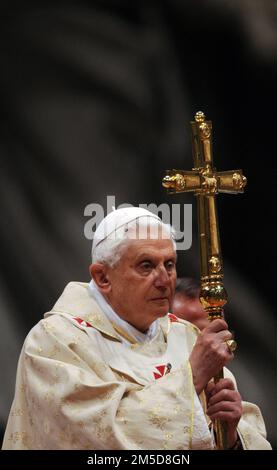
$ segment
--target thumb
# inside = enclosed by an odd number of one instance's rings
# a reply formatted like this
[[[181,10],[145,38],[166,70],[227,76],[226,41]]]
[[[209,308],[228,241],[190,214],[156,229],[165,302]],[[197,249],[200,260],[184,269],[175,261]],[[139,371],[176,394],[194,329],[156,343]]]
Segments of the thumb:
[[[211,397],[213,393],[215,386],[214,382],[209,382],[206,386],[205,388],[205,392],[207,400],[209,400]]]

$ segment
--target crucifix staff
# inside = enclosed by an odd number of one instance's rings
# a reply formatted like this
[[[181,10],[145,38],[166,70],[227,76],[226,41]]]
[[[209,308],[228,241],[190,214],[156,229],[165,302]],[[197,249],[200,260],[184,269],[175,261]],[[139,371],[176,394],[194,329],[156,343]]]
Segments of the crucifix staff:
[[[191,171],[179,170],[167,170],[167,174],[164,178],[162,184],[172,194],[184,192],[194,192],[197,198],[198,228],[200,251],[201,283],[200,300],[211,321],[217,318],[224,318],[224,306],[227,301],[227,293],[223,284],[223,267],[216,206],[216,195],[221,192],[235,194],[242,193],[247,181],[241,170],[234,170],[218,172],[213,165],[212,148],[212,121],[206,121],[204,113],[199,110],[191,124],[194,167]],[[224,422],[217,420],[215,427],[218,449],[227,449],[226,427]],[[233,352],[236,348],[236,342],[228,339],[227,345]],[[222,369],[213,380],[217,383],[224,375]]]

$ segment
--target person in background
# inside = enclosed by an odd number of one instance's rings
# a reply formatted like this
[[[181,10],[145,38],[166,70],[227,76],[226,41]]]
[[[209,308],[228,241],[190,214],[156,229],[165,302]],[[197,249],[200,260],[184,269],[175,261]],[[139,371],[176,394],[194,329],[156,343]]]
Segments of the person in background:
[[[199,298],[200,290],[200,282],[193,278],[187,277],[177,278],[175,294],[173,302],[172,313],[179,318],[186,320],[192,323],[202,330],[210,323],[208,319],[207,314],[204,309],[200,302]]]

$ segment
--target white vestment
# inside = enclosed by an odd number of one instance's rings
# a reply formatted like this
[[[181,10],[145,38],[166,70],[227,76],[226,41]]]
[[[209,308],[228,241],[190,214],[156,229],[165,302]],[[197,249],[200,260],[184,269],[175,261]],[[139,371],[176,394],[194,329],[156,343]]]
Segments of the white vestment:
[[[30,332],[25,341],[20,357],[17,374],[15,397],[11,410],[3,443],[3,449],[118,449],[166,449],[180,450],[195,449],[214,449],[214,441],[209,428],[210,422],[204,412],[205,402],[203,395],[199,399],[195,391],[188,359],[198,333],[198,329],[189,323],[170,315],[159,320],[153,338],[144,342],[133,342],[108,319],[92,296],[87,283],[71,282],[65,289],[62,295],[53,308]],[[244,449],[271,449],[270,445],[266,439],[264,423],[259,408],[255,405],[243,401],[243,415],[237,428]],[[224,376],[231,376],[230,372],[226,368]]]

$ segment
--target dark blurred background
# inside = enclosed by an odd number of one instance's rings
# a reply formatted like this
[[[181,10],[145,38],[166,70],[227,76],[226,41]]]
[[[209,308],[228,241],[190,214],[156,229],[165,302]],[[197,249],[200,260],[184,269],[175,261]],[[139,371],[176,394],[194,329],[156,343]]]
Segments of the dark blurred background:
[[[277,4],[275,0],[150,0],[137,2],[121,0],[57,2],[52,7],[40,0],[39,6],[25,0],[24,5],[2,1],[0,23],[0,162],[1,265],[0,302],[1,314],[0,351],[1,372],[0,425],[3,433],[14,390],[17,360],[26,334],[53,304],[67,283],[72,280],[87,281],[91,242],[84,237],[85,214],[83,209],[90,203],[106,204],[106,195],[114,195],[117,203],[192,203],[196,223],[194,196],[167,196],[160,183],[166,168],[191,169],[190,122],[197,110],[203,110],[214,126],[214,159],[216,167],[221,170],[242,168],[249,180],[244,196],[222,195],[218,198],[220,226],[225,268],[225,283],[230,299],[225,314],[240,346],[231,368],[235,372],[242,397],[258,404],[262,409],[271,443],[277,449],[277,423],[275,405],[277,387],[276,368],[277,362],[275,298],[276,246],[276,212],[275,208],[276,162]],[[178,269],[180,275],[199,276],[197,234],[195,230],[191,249],[179,255]]]

